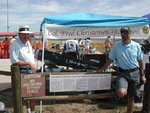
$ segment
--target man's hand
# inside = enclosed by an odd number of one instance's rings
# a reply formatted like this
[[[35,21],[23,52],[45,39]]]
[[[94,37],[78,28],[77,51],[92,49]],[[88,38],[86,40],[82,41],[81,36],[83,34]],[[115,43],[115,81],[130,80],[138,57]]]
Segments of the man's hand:
[[[31,69],[32,72],[35,73],[36,73],[37,69],[37,66],[35,64],[29,63],[29,65]]]
[[[142,75],[140,79],[141,79],[141,81],[145,84],[146,83],[146,79],[145,75]]]

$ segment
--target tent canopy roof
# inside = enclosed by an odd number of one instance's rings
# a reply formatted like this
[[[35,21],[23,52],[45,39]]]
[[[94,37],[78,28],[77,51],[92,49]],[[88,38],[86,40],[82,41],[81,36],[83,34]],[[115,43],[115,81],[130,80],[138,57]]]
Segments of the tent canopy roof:
[[[144,15],[143,17],[147,18],[150,26],[150,14],[146,14],[148,15]]]
[[[148,22],[147,18],[143,17],[132,17],[120,16],[104,15],[98,14],[82,13],[71,13],[69,14],[64,14],[56,15],[46,16],[43,20],[41,26],[42,28],[42,25],[46,23],[47,24],[55,24],[69,26],[100,26],[105,27],[114,26],[112,27],[117,26],[135,26],[146,25]]]

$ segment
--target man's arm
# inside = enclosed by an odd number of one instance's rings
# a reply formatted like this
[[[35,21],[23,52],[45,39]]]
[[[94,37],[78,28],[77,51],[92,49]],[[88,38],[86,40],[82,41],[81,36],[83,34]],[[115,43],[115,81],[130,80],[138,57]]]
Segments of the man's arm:
[[[144,65],[143,60],[141,60],[137,62],[139,62],[139,67],[141,78],[141,79],[145,85],[146,81],[144,70]]]
[[[29,66],[30,67],[32,72],[36,72],[37,70],[37,69],[36,65],[29,62],[23,61],[19,61],[15,63],[18,64],[20,66]]]

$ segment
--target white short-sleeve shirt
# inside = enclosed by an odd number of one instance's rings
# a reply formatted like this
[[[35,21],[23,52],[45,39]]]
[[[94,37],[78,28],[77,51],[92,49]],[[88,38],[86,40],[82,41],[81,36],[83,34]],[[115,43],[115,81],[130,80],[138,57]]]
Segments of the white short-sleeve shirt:
[[[12,64],[19,62],[17,61],[21,61],[32,62],[30,63],[35,64],[35,60],[33,50],[31,45],[29,41],[25,44],[21,42],[23,41],[20,40],[20,38],[18,38],[11,44],[10,49],[10,59]]]

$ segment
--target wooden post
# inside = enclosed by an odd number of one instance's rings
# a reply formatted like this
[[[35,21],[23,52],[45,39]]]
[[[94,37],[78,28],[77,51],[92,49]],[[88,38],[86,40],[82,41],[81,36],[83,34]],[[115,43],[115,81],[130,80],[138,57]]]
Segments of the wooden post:
[[[143,107],[143,113],[150,113],[150,70],[149,72],[150,67],[150,63],[146,63],[145,68],[145,73],[146,71],[145,75],[147,80],[145,85],[144,86],[144,94]]]
[[[20,69],[18,65],[17,64],[13,64],[12,66],[11,64],[11,79],[12,87],[13,99],[14,109],[14,113],[23,113],[23,107],[21,95],[21,83],[19,82],[21,82],[20,78],[21,80],[20,73]]]

